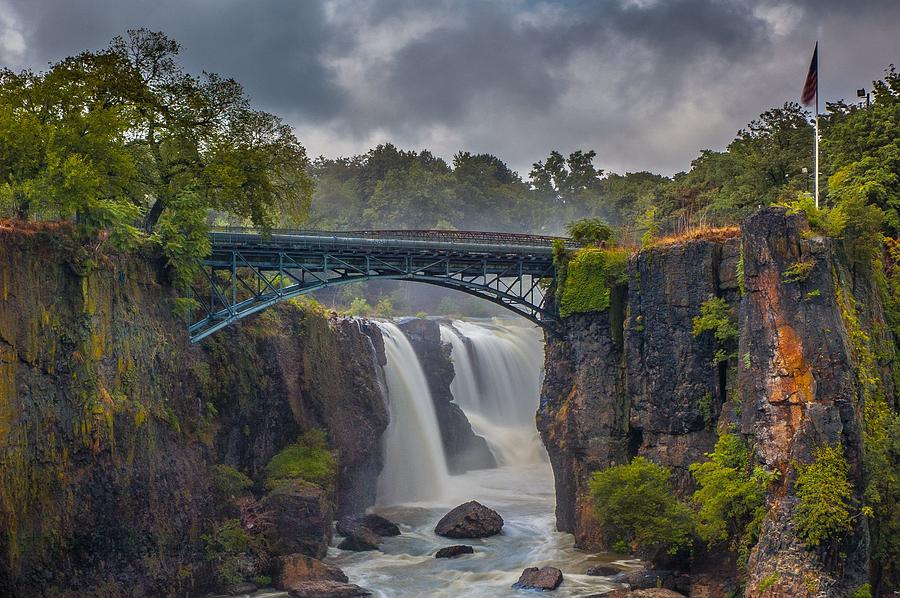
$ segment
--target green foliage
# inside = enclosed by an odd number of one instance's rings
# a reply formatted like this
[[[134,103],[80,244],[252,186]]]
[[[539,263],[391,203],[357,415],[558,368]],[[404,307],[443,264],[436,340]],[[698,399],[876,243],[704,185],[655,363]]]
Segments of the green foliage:
[[[598,218],[585,218],[568,224],[566,230],[570,237],[579,245],[599,247],[612,240],[613,234],[612,228],[605,222]]]
[[[208,254],[207,223],[211,210],[227,213],[233,222],[249,222],[264,228],[278,222],[299,222],[305,217],[312,191],[306,154],[288,126],[269,113],[252,110],[240,84],[209,72],[193,77],[178,64],[179,44],[162,33],[140,29],[116,38],[103,51],[85,52],[53,64],[46,73],[0,71],[0,197],[0,217],[73,220],[84,235],[128,250],[148,234],[160,247],[174,273],[174,283],[184,288],[192,277],[197,258]]]
[[[743,245],[741,242],[739,252],[739,258],[736,270],[736,276],[739,287],[740,295],[743,296],[746,294],[746,287],[744,263],[744,258]]]
[[[713,360],[714,364],[726,361],[734,355],[739,334],[736,322],[730,308],[723,298],[713,297],[701,304],[701,315],[693,317],[692,326],[692,335],[696,337],[708,331],[712,331],[718,347]]]
[[[347,315],[355,317],[363,317],[371,315],[373,313],[373,309],[363,297],[355,297],[352,301],[349,307],[344,313]]]
[[[637,550],[663,551],[673,554],[691,545],[691,511],[674,497],[669,481],[670,473],[666,468],[651,462],[643,457],[635,457],[629,464],[611,467],[594,473],[589,483],[595,513],[604,535],[614,541],[624,541]]]
[[[711,547],[726,541],[728,548],[738,553],[739,563],[743,566],[748,558],[750,549],[756,542],[762,520],[765,514],[765,491],[773,476],[761,468],[751,466],[749,449],[739,435],[727,433],[720,436],[712,453],[708,453],[709,461],[692,464],[690,470],[699,486],[692,496],[692,501],[698,508],[695,514],[696,535]]]
[[[626,281],[629,252],[620,248],[606,249],[585,248],[576,251],[566,258],[564,268],[557,280],[559,303],[559,312],[562,317],[567,317],[577,313],[585,313],[603,311],[609,308],[610,304],[611,289]]]
[[[767,576],[760,581],[758,588],[759,592],[763,593],[772,588],[780,579],[780,573],[776,571]]]
[[[852,592],[848,594],[848,598],[872,598],[872,593],[870,584],[866,583],[861,586]]]
[[[215,464],[212,469],[212,485],[214,490],[221,498],[230,499],[240,496],[252,486],[253,482],[246,475],[230,466],[223,464]]]
[[[775,205],[786,208],[789,214],[795,214],[802,213],[806,218],[811,228],[820,233],[833,238],[839,237],[844,231],[846,224],[846,213],[839,207],[833,208],[821,207],[816,209],[814,197],[810,193],[801,192],[792,197],[779,202]]]
[[[289,445],[274,456],[265,467],[266,488],[272,489],[282,481],[298,478],[326,487],[333,483],[336,473],[336,461],[334,455],[327,449],[325,434],[320,430],[310,430],[300,437],[297,443]]]
[[[900,140],[900,76],[892,65],[887,71],[883,80],[873,82],[873,102],[868,106],[851,106],[840,102],[827,105],[830,113],[822,142],[822,149],[831,175],[828,179],[828,195],[840,204],[852,197],[864,205],[876,206],[883,215],[887,230],[895,236],[900,230]]]
[[[810,301],[821,296],[821,289],[814,289],[805,293],[804,298],[806,301]]]
[[[809,259],[796,261],[782,273],[782,278],[785,283],[793,283],[805,281],[809,276],[816,264],[815,260]]]
[[[820,546],[834,541],[852,529],[850,512],[852,496],[852,486],[848,478],[849,466],[840,445],[833,447],[825,445],[816,450],[813,463],[798,467],[798,475],[795,483],[796,491],[799,501],[794,517],[794,522],[798,535],[810,546]]]
[[[215,568],[220,584],[225,585],[235,584],[243,581],[248,574],[252,572],[252,561],[262,550],[262,540],[252,535],[243,529],[239,519],[227,519],[216,526],[211,533],[202,535],[201,540],[204,546],[206,558]]]
[[[390,297],[382,297],[376,304],[374,310],[374,314],[380,317],[389,318],[395,314],[393,303]]]
[[[641,238],[641,245],[645,248],[650,246],[653,242],[660,229],[660,225],[657,214],[658,210],[656,206],[651,206],[637,219],[636,223],[637,229],[643,231]]]

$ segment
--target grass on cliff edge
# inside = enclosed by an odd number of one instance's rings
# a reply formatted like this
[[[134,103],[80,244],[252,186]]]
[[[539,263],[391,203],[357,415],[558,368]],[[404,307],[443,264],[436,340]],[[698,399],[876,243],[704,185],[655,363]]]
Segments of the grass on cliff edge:
[[[319,430],[311,430],[300,436],[297,443],[287,446],[274,456],[265,467],[265,484],[267,489],[272,490],[281,482],[298,478],[325,487],[332,485],[336,474],[336,460],[334,456],[327,448],[324,431]]]

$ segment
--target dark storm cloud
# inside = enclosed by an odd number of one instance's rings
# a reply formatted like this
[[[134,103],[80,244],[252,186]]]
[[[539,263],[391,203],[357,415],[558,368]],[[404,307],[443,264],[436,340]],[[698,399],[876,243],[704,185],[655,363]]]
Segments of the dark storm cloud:
[[[145,27],[164,31],[182,43],[184,63],[191,71],[207,70],[236,78],[248,89],[258,103],[281,114],[292,113],[301,118],[317,118],[333,116],[341,109],[341,94],[321,60],[321,54],[331,41],[322,5],[312,2],[298,2],[294,0],[263,0],[252,2],[240,2],[232,0],[162,0],[127,2],[119,0],[42,1],[14,0],[11,5],[22,26],[26,40],[28,63],[40,67],[49,62],[83,49],[103,47],[113,36],[123,34],[129,28]]]
[[[494,152],[522,171],[553,149],[597,148],[600,166],[617,170],[651,169],[672,172],[685,168],[702,147],[723,147],[743,124],[768,107],[797,98],[815,38],[821,39],[822,92],[829,99],[850,96],[900,57],[900,2],[883,0],[850,3],[843,0],[744,1],[732,0],[475,1],[352,0],[247,2],[203,0],[122,1],[0,0],[0,59],[14,66],[37,66],[84,48],[98,48],[126,28],[141,26],[164,30],[184,44],[184,61],[192,70],[207,69],[237,78],[260,105],[289,119],[312,154],[336,155],[359,152],[388,139],[406,148],[429,148],[448,158],[457,149]]]

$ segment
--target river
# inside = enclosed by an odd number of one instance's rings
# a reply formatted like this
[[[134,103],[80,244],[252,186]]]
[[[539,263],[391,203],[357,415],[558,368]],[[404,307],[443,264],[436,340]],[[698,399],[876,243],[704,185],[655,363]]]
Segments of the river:
[[[381,322],[388,362],[385,371],[390,401],[392,422],[385,436],[386,465],[379,482],[376,512],[401,525],[401,536],[385,539],[381,551],[354,553],[331,548],[326,561],[343,569],[351,581],[382,597],[457,596],[487,597],[528,595],[533,593],[510,589],[525,567],[551,565],[563,570],[564,583],[553,595],[562,597],[585,596],[617,587],[606,578],[583,575],[589,566],[615,560],[612,555],[592,555],[575,549],[573,536],[555,531],[554,513],[555,501],[552,472],[534,425],[534,414],[538,404],[543,354],[542,333],[524,322],[498,319],[482,321],[457,321],[441,323],[442,338],[451,345],[456,377],[451,388],[456,403],[465,411],[475,431],[485,437],[500,466],[456,476],[448,475],[439,441],[435,443],[436,423],[422,368],[398,326]],[[450,509],[473,498],[499,512],[505,522],[502,533],[486,539],[458,541],[440,537],[433,533],[436,523]],[[435,559],[437,548],[460,543],[473,545],[476,554],[451,559]],[[626,568],[633,563],[619,562]]]

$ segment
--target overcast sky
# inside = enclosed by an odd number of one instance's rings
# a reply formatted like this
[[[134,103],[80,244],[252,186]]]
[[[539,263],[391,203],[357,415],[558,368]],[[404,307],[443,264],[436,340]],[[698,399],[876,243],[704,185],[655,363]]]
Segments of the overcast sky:
[[[0,64],[15,68],[43,69],[47,63],[85,49],[98,49],[129,28],[145,27],[164,31],[183,43],[183,63],[194,72],[204,69],[233,77],[243,84],[258,107],[277,113],[291,123],[311,155],[351,155],[388,140],[406,149],[427,148],[448,159],[458,150],[495,153],[526,176],[532,162],[543,159],[550,150],[596,149],[598,167],[619,172],[649,170],[669,174],[686,169],[701,148],[722,149],[738,129],[764,109],[798,99],[815,40],[819,39],[821,98],[855,100],[855,90],[882,76],[885,66],[900,62],[900,0],[796,0],[787,2],[726,0],[467,1],[253,0],[0,0]]]

